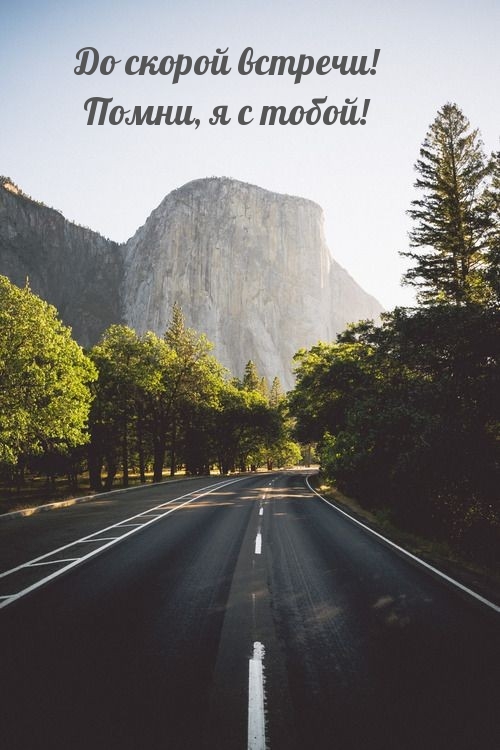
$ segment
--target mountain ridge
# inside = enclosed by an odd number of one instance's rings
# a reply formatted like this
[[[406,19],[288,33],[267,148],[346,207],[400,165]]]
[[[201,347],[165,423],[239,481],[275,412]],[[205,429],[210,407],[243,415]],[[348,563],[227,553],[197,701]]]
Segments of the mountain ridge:
[[[292,357],[297,349],[315,344],[318,339],[330,340],[352,320],[377,317],[383,309],[374,297],[367,294],[332,256],[324,238],[322,207],[306,198],[278,193],[228,177],[197,178],[168,193],[131,237],[120,244],[64,218],[63,214],[27,196],[9,178],[0,178],[0,272],[21,286],[29,275],[32,290],[56,306],[64,322],[72,326],[75,338],[85,346],[91,346],[110,323],[126,323],[141,333],[152,329],[161,336],[168,324],[174,301],[181,305],[188,324],[207,335],[215,344],[215,354],[234,375],[241,375],[247,361],[253,358],[262,374],[271,379],[277,374],[287,388],[293,386]]]

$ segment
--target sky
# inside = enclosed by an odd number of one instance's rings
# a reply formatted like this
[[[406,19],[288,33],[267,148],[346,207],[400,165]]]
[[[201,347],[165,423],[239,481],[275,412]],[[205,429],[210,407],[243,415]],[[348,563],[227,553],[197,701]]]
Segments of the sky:
[[[61,211],[68,218],[121,242],[129,238],[170,191],[194,179],[216,175],[232,177],[274,191],[296,195],[316,201],[324,209],[326,237],[333,257],[387,309],[414,302],[414,291],[400,283],[408,262],[397,253],[407,250],[410,221],[406,213],[416,195],[414,165],[429,125],[445,102],[456,102],[481,134],[486,152],[500,148],[500,0],[302,0],[210,0],[86,0],[0,0],[0,174],[11,177],[27,194]],[[253,47],[255,58],[265,55],[301,56],[367,55],[371,63],[375,49],[381,49],[375,75],[310,74],[295,84],[293,76],[239,75],[239,59],[246,47]],[[201,126],[88,125],[83,103],[91,97],[113,98],[112,106],[191,106]],[[326,98],[329,104],[342,106],[346,101],[371,99],[365,125],[258,125],[263,105],[310,106],[313,98]],[[126,76],[123,65],[130,56],[213,56],[217,49],[228,50],[230,75],[186,75],[174,86],[171,76]],[[109,54],[119,61],[112,74],[75,75],[78,50],[94,46],[101,60]],[[213,108],[226,104],[231,121],[228,125],[209,125]],[[245,105],[252,106],[257,119],[247,127],[237,124],[238,110]]]

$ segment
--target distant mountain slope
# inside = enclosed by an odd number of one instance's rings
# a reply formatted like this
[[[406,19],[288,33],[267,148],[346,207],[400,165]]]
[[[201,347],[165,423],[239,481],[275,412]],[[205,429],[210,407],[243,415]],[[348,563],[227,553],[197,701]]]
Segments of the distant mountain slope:
[[[88,229],[67,221],[60,212],[47,207],[25,195],[8,178],[0,178],[0,274],[7,276],[17,285],[24,286],[28,278],[31,290],[57,307],[63,321],[72,327],[74,337],[85,347],[96,342],[105,328],[112,323],[124,322],[118,291],[123,272],[123,251],[119,245]]]
[[[150,329],[161,335],[167,327],[174,301],[181,305],[188,323],[213,340],[217,357],[236,375],[241,375],[247,360],[254,359],[260,372],[271,379],[277,374],[287,388],[292,385],[291,360],[296,350],[321,340],[330,340],[351,321],[380,316],[381,304],[365,292],[331,256],[324,238],[322,210],[316,203],[300,198],[275,193],[225,177],[195,180],[169,194],[127,244],[118,245],[89,230],[69,222],[59,213],[28,198],[4,177],[0,181],[0,272],[22,286],[28,276],[32,289],[57,307],[63,320],[73,327],[75,337],[84,345],[92,345],[111,322],[125,322],[141,333]]]

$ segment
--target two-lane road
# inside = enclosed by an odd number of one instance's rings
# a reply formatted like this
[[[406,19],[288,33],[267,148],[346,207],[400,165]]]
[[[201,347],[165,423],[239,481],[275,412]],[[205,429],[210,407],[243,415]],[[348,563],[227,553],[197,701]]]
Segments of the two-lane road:
[[[261,474],[233,481],[201,479],[144,489],[0,526],[3,566],[16,572],[0,578],[0,655],[1,659],[0,748],[22,749],[217,750],[325,750],[413,750],[496,750],[500,745],[498,690],[500,655],[499,615],[433,577],[331,508],[308,489],[304,474],[288,473]]]

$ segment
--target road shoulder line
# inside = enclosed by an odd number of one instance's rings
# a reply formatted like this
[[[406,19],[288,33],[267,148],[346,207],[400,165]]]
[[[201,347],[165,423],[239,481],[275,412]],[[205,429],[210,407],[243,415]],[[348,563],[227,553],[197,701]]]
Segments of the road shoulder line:
[[[410,559],[437,577],[471,597],[498,614],[500,613],[500,607],[466,586],[433,566],[376,531],[349,514],[324,497],[310,485],[308,477],[305,480],[309,490],[336,511],[364,530],[370,533],[387,546],[392,548],[402,555]]]

